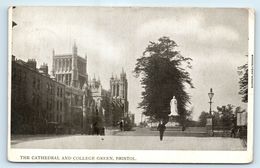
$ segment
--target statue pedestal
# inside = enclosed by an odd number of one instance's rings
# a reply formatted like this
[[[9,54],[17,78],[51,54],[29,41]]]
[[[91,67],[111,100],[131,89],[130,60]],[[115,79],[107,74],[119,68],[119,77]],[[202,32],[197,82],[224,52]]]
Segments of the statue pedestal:
[[[213,127],[212,117],[208,118],[207,117],[206,128],[207,132],[209,136],[214,136]]]

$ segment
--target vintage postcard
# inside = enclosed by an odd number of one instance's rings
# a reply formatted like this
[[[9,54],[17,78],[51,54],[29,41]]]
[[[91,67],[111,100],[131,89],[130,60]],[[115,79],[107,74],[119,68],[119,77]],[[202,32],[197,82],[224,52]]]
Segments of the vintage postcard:
[[[9,88],[8,97],[9,103],[8,160],[14,162],[106,162],[129,163],[248,163],[253,161],[253,121],[254,81],[254,10],[246,8],[196,8],[162,7],[43,7],[12,6],[9,10]]]

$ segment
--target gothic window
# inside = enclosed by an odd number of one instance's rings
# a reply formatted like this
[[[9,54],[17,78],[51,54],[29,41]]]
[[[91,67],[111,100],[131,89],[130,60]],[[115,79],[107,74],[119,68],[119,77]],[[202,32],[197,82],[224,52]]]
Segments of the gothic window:
[[[117,96],[119,96],[119,84],[117,84]]]
[[[37,89],[40,89],[40,83],[41,85],[40,80],[41,79],[38,79],[37,82]]]
[[[60,102],[60,109],[62,112],[62,102]]]
[[[115,85],[113,85],[113,96],[115,96]]]
[[[24,79],[25,81],[27,77],[27,73],[25,72],[24,72]]]
[[[61,98],[63,94],[62,90],[63,91],[61,87],[60,92],[60,94]]]
[[[59,101],[57,101],[56,104],[56,109],[58,112],[59,108]]]
[[[18,74],[18,78],[17,78],[20,83],[21,79],[21,71],[19,69]]]
[[[58,115],[56,113],[56,122],[58,122]]]
[[[61,63],[59,59],[58,60],[58,68],[60,72],[61,64]]]
[[[59,96],[59,87],[57,87],[57,96]]]
[[[47,91],[48,93],[49,88],[49,84],[48,83],[46,85]]]
[[[39,107],[40,103],[40,97],[38,95],[37,100],[37,107]]]
[[[37,78],[33,77],[33,88],[37,87],[36,86],[36,79]]]
[[[52,100],[52,109],[55,109],[55,102],[56,101]]]
[[[52,90],[52,85],[50,83],[49,86],[50,93],[51,95],[53,91]]]
[[[32,104],[35,105],[35,94],[33,92],[32,99]]]
[[[53,107],[52,103],[52,99],[50,102],[50,110],[52,110],[52,105]]]

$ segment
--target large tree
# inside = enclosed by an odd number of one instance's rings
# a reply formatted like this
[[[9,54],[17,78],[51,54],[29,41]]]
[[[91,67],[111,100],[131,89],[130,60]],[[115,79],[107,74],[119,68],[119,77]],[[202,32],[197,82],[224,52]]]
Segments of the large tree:
[[[217,108],[218,113],[222,115],[221,116],[220,121],[222,126],[226,128],[230,128],[232,126],[232,122],[233,122],[235,116],[234,113],[234,106],[230,104],[227,105],[219,106]]]
[[[189,87],[193,88],[192,80],[189,73],[186,69],[191,69],[191,63],[189,62],[193,59],[182,56],[179,51],[176,50],[177,45],[174,41],[167,37],[159,38],[158,42],[150,42],[140,58],[138,58],[134,71],[136,77],[141,77],[141,83],[144,89],[142,93],[142,101],[138,107],[143,109],[143,114],[157,120],[163,120],[166,124],[168,121],[168,116],[170,113],[170,101],[174,95],[177,101],[177,107],[179,115],[179,120],[182,125],[186,119],[188,112],[187,107],[190,102],[190,95],[186,92],[185,88]]]

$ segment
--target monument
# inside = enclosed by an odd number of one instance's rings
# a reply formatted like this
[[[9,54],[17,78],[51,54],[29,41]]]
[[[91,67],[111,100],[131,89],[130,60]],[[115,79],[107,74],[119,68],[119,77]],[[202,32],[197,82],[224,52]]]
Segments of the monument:
[[[170,102],[170,105],[171,109],[170,107],[171,113],[168,115],[171,116],[178,116],[177,101],[175,97],[174,95]]]
[[[179,124],[177,121],[177,119],[178,115],[179,117],[178,112],[177,105],[177,101],[175,97],[174,95],[170,102],[170,112],[172,112],[168,115],[169,117],[169,121],[166,125],[167,128],[175,128],[180,125]]]

